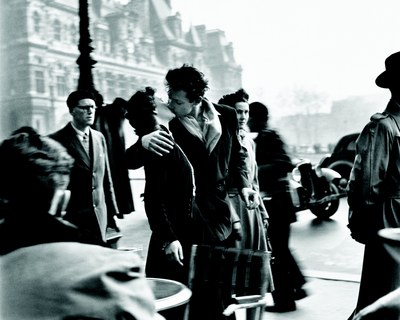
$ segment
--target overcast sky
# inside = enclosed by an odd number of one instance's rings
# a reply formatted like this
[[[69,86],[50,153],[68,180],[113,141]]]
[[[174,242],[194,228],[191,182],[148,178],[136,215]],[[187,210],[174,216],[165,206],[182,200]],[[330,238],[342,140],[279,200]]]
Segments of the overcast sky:
[[[180,11],[186,28],[191,24],[205,24],[208,29],[223,29],[229,41],[233,42],[237,62],[243,66],[243,85],[253,99],[263,99],[267,104],[276,101],[276,97],[296,86],[308,90],[326,93],[333,99],[339,99],[354,95],[365,94],[387,94],[385,90],[377,87],[374,82],[377,75],[384,70],[384,60],[390,54],[400,50],[400,0],[172,0],[174,11]]]

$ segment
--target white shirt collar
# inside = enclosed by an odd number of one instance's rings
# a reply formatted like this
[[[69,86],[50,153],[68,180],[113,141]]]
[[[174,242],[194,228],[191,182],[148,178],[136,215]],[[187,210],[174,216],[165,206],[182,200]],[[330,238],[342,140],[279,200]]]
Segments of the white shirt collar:
[[[84,131],[80,130],[74,126],[73,122],[71,120],[71,124],[73,128],[76,132],[79,137],[82,138],[83,138],[85,134],[88,136],[89,136],[90,130],[88,126]]]

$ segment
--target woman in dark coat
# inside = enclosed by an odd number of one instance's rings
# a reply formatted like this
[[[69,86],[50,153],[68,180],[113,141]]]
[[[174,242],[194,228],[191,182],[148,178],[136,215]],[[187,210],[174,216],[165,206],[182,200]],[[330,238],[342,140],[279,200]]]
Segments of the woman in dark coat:
[[[146,264],[146,276],[151,277],[165,278],[187,283],[190,250],[194,240],[192,210],[194,195],[194,183],[192,167],[186,156],[176,143],[170,153],[161,157],[150,152],[144,152],[144,166],[146,182],[144,194],[145,209],[152,232],[150,240]],[[153,88],[147,87],[145,91],[138,91],[129,100],[127,108],[127,118],[139,137],[159,129],[169,131],[166,127],[160,124],[161,120],[157,111],[169,112],[168,108],[160,101],[156,101]],[[128,166],[135,161],[135,145],[126,150]]]

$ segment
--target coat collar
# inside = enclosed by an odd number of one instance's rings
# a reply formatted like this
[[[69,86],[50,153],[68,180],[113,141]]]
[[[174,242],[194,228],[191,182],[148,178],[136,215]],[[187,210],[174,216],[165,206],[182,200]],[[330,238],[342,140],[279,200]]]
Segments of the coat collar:
[[[400,103],[396,101],[393,99],[391,99],[388,104],[385,110],[385,112],[386,112],[393,115],[397,117],[400,117]]]
[[[77,131],[73,128],[71,123],[69,123],[66,128],[69,136],[70,136],[67,149],[69,150],[73,150],[74,154],[75,162],[78,158],[79,159],[84,162],[87,166],[89,168],[91,168],[91,160],[84,149],[77,135]],[[89,140],[92,145],[94,145],[91,130],[90,128],[89,130]],[[92,150],[92,154],[96,154],[94,149],[95,149],[93,146]]]

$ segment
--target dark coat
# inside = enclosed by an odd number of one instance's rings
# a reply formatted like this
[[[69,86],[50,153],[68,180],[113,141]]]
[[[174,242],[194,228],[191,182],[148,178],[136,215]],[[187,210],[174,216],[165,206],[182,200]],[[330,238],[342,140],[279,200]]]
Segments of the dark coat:
[[[255,139],[256,149],[256,160],[259,170],[259,182],[260,190],[270,194],[270,195],[277,191],[285,191],[287,185],[278,182],[287,177],[287,173],[291,171],[294,167],[288,154],[284,142],[276,131],[270,129],[266,129],[259,132]]]
[[[125,156],[125,138],[123,126],[125,120],[124,115],[125,110],[123,106],[126,101],[118,97],[113,103],[97,109],[95,122],[93,128],[103,133],[106,140],[107,145],[109,162],[114,188],[115,195],[120,214],[128,214],[135,210],[133,199],[131,186]]]
[[[382,240],[376,236],[378,230],[384,228],[400,228],[400,110],[400,106],[391,99],[384,112],[373,115],[362,131],[356,142],[356,158],[350,176],[348,187],[348,201],[350,209],[359,213],[365,222],[366,233],[367,237],[366,241],[359,293],[356,311],[360,310],[396,288],[400,285],[400,266],[386,251],[382,244]]]
[[[64,146],[75,161],[70,177],[70,182],[68,188],[71,192],[71,197],[67,208],[67,212],[64,218],[77,226],[83,230],[93,234],[93,237],[106,241],[106,226],[115,227],[114,215],[118,215],[118,208],[116,202],[109,166],[106,143],[103,135],[96,130],[90,129],[91,159],[88,157],[70,122],[62,129],[50,135],[50,137],[58,141]]]
[[[178,263],[172,263],[168,261],[166,256],[162,249],[164,245],[179,239],[182,246],[184,254],[184,259],[186,259],[185,267],[188,267],[191,246],[195,241],[195,235],[193,231],[192,206],[194,198],[194,184],[191,166],[185,155],[179,147],[175,145],[174,149],[168,154],[162,157],[157,156],[150,152],[145,152],[143,157],[146,182],[144,193],[144,199],[145,211],[152,231],[146,263],[146,275],[152,277],[158,277],[172,279],[182,282],[186,282],[188,277],[187,272],[187,268],[183,269]],[[135,147],[133,146],[126,150],[127,162],[130,163],[132,158],[136,158]]]
[[[222,134],[218,142],[213,151],[209,154],[203,142],[188,131],[176,117],[170,121],[169,128],[173,135],[176,142],[183,150],[193,166],[195,174],[196,188],[196,203],[201,213],[205,229],[205,241],[218,242],[227,239],[232,230],[229,200],[227,192],[227,183],[241,190],[244,187],[250,187],[248,180],[245,161],[246,157],[246,152],[241,146],[238,135],[238,124],[236,112],[233,108],[227,106],[214,104],[215,109],[220,113],[219,118],[222,129]]]
[[[21,214],[15,214],[8,216],[0,226],[0,255],[3,255],[15,250],[22,248],[50,242],[67,242],[71,241],[78,242],[86,242],[86,240],[76,227],[59,220],[46,212],[35,212],[37,211]]]

